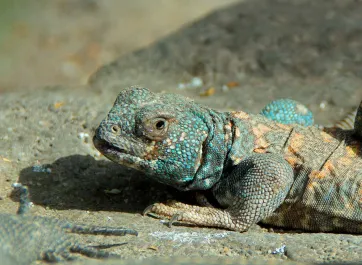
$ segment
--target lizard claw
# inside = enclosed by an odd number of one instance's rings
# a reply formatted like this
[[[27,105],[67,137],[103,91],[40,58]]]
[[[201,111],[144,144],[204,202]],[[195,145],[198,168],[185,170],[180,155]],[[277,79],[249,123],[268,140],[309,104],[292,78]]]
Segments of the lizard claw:
[[[173,215],[172,216],[170,220],[169,219],[168,227],[171,228],[174,222],[176,222],[180,220],[181,218],[182,220],[182,213],[177,213]]]
[[[156,203],[152,204],[146,207],[142,213],[143,216],[147,216],[146,215],[150,216],[154,218],[161,219],[164,217],[167,217],[167,215],[163,215],[161,212],[161,214],[157,212],[157,207],[159,204],[160,203]]]
[[[150,212],[151,214],[153,209],[155,205],[156,204],[152,204],[148,206],[147,206],[142,213],[143,216],[148,215]]]

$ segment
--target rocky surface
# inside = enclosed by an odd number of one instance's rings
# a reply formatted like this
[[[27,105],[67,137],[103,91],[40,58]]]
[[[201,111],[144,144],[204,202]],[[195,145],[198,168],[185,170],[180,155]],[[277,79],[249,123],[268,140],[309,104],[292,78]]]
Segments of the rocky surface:
[[[91,224],[129,227],[139,230],[139,237],[100,237],[85,236],[84,240],[92,245],[128,242],[128,244],[108,249],[127,258],[139,258],[155,256],[184,256],[189,255],[239,258],[261,258],[267,260],[290,260],[304,262],[360,261],[362,256],[362,237],[358,235],[313,233],[302,233],[298,231],[286,231],[256,226],[245,234],[215,229],[176,226],[169,228],[156,219],[141,216],[142,210],[151,203],[174,197],[181,199],[189,196],[157,183],[151,182],[137,172],[123,168],[104,159],[94,148],[91,141],[93,131],[112,105],[118,92],[125,87],[137,84],[146,86],[155,91],[164,91],[184,94],[217,109],[241,109],[256,113],[270,100],[283,97],[289,97],[307,104],[316,115],[318,123],[326,124],[338,119],[362,99],[361,59],[362,41],[360,17],[362,12],[362,3],[358,1],[323,0],[319,1],[305,0],[281,1],[256,0],[243,2],[217,12],[185,27],[148,47],[126,55],[103,67],[91,77],[87,87],[71,87],[55,86],[36,89],[30,92],[12,92],[0,94],[0,212],[16,212],[18,195],[11,192],[11,183],[18,182],[28,186],[34,205],[33,214],[67,219],[76,222]],[[282,247],[278,253],[272,253]]]

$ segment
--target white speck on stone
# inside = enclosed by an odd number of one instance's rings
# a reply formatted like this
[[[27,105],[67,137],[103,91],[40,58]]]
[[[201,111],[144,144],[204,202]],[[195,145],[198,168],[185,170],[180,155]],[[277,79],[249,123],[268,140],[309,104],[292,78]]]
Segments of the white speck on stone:
[[[186,88],[186,84],[184,83],[179,83],[177,88],[181,90],[182,90]]]
[[[324,101],[321,101],[319,105],[320,109],[324,110],[325,109],[327,105],[327,101],[323,100]]]
[[[189,88],[196,88],[200,87],[204,85],[204,83],[202,79],[203,78],[198,77],[194,77],[189,81],[191,82],[185,83],[179,83],[177,87],[177,88],[181,90]]]
[[[227,85],[223,85],[222,87],[222,91],[225,92],[226,92],[230,89],[229,88]]]
[[[80,139],[89,138],[89,134],[85,132],[81,132],[79,133],[78,134],[78,138]]]
[[[284,254],[285,252],[286,245],[282,245],[280,248],[276,248],[273,252],[272,250],[272,254]]]
[[[20,183],[15,182],[14,184],[13,182],[11,186],[14,188],[17,188],[22,186],[22,184]]]
[[[199,77],[193,77],[191,80],[190,85],[191,83],[191,86],[195,88],[200,87],[203,85],[203,80]]]
[[[170,240],[184,244],[187,243],[203,243],[210,244],[218,239],[220,239],[224,238],[230,234],[230,232],[214,233],[210,233],[188,232],[177,232],[173,231],[173,232],[156,231],[149,234],[149,235],[157,238],[163,240]]]

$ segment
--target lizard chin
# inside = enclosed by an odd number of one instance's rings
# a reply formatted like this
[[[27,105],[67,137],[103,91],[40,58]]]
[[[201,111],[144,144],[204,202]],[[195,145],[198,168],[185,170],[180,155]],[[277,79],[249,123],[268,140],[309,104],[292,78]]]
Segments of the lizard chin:
[[[107,141],[99,139],[95,136],[93,138],[93,143],[97,150],[106,157],[112,161],[116,163],[142,171],[144,170],[145,166],[145,161],[140,158],[131,154],[127,153],[127,150],[116,147],[108,143]]]
[[[102,153],[105,157],[118,164],[124,166],[135,169],[144,173],[147,175],[153,175],[152,179],[157,179],[161,182],[168,185],[172,186],[180,190],[188,190],[188,187],[192,182],[194,178],[194,175],[197,169],[191,169],[186,178],[183,174],[183,163],[176,161],[168,162],[166,157],[161,158],[153,159],[152,158],[147,151],[152,149],[152,144],[145,152],[146,156],[139,157],[127,151],[127,149],[120,148],[109,143],[105,140],[97,138],[97,136],[93,136],[93,141],[94,145],[98,151]],[[178,178],[176,178],[172,176],[183,176]],[[159,171],[155,173],[158,169]]]

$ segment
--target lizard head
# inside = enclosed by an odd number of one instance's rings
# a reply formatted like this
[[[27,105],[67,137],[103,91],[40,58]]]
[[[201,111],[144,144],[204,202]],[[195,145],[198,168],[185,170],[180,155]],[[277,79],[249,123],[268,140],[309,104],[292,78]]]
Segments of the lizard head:
[[[107,158],[119,164],[139,170],[159,181],[183,190],[189,189],[193,185],[206,190],[212,183],[207,179],[213,179],[205,172],[213,169],[212,164],[204,161],[206,154],[205,149],[208,145],[212,145],[209,138],[213,131],[212,118],[204,113],[209,110],[179,95],[153,93],[145,88],[132,87],[121,92],[107,116],[100,124],[93,139],[95,147]],[[196,184],[195,179],[202,179],[202,184]]]

